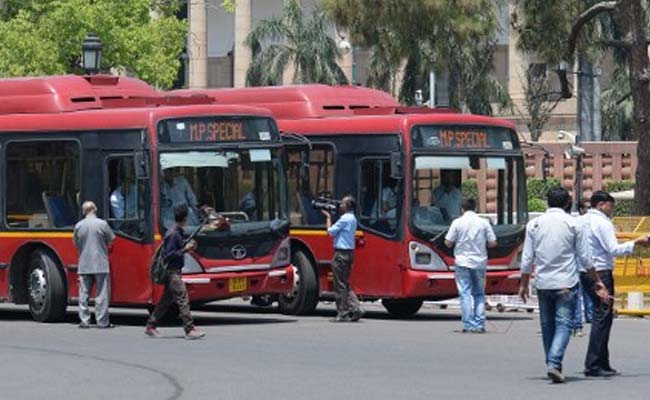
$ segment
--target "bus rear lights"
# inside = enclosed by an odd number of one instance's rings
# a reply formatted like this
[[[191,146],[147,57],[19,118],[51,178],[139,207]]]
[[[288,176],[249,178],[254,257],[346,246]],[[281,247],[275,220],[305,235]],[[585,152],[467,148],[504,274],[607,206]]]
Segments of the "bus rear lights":
[[[287,237],[282,241],[277,250],[274,256],[273,260],[271,264],[271,268],[274,268],[286,266],[290,264],[290,256],[291,252],[290,243],[290,239]]]
[[[203,273],[204,271],[199,262],[194,257],[187,253],[184,253],[184,266],[182,270],[182,274],[194,274]]]
[[[429,253],[421,252],[417,252],[415,256],[415,263],[419,265],[429,265],[431,262],[431,254]]]
[[[448,270],[447,266],[443,260],[427,245],[413,241],[409,243],[409,256],[412,269],[421,270]]]

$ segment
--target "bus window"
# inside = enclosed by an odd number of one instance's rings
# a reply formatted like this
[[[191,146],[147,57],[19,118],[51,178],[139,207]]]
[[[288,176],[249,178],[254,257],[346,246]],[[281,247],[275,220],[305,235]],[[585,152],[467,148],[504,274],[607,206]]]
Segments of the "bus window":
[[[390,176],[390,159],[378,160],[367,159],[362,161],[361,166],[360,189],[359,201],[360,209],[360,225],[365,228],[383,233],[391,236],[395,234],[397,228],[398,214],[397,212],[399,195],[398,190],[398,181]]]
[[[15,142],[7,144],[6,159],[6,223],[10,228],[33,229],[72,228],[79,218],[80,173],[79,146],[75,141],[35,141],[33,142]]]
[[[523,220],[523,209],[519,205],[520,198],[518,184],[518,174],[521,167],[521,160],[513,157],[455,156],[416,156],[414,160],[412,215],[414,225],[423,231],[443,229],[459,216],[462,198],[474,197],[479,207],[477,211],[496,225],[514,224]],[[479,176],[486,181],[486,190],[480,191],[476,186]]]
[[[108,158],[105,166],[107,166],[109,191],[107,191],[109,198],[108,204],[109,210],[108,214],[109,216],[108,221],[111,227],[117,231],[136,238],[142,238],[144,234],[144,201],[143,197],[145,192],[143,183],[136,184],[134,162],[134,156],[121,156]]]
[[[311,205],[311,200],[319,196],[330,197],[334,196],[334,159],[335,155],[333,147],[328,144],[314,144],[308,155],[309,164],[307,173],[303,175],[302,164],[306,158],[302,150],[288,149],[289,206],[291,223],[299,226],[324,225],[325,221],[320,211],[313,209]]]

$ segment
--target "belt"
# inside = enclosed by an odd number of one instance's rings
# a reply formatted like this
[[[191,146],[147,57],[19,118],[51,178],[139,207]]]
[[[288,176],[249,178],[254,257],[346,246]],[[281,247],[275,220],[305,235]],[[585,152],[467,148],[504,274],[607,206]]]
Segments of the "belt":
[[[353,249],[336,249],[335,247],[335,251],[338,252],[352,252],[355,250]]]

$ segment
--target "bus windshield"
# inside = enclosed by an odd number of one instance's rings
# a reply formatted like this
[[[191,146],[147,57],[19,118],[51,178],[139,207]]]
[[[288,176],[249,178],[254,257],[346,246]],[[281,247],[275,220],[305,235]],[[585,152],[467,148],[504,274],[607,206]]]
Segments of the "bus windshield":
[[[411,223],[417,230],[431,234],[437,234],[445,231],[454,219],[461,215],[461,204],[464,198],[473,198],[477,202],[477,213],[491,222],[496,227],[524,223],[526,218],[523,167],[523,160],[521,156],[449,155],[417,155],[413,157],[412,202]]]
[[[162,173],[160,187],[160,212],[162,225],[167,229],[174,225],[173,208],[184,203],[189,209],[188,224],[190,228],[199,224],[199,209],[205,206],[212,208],[238,226],[266,221],[286,219],[282,198],[285,185],[277,149],[266,148],[219,151],[189,151],[161,152],[160,157],[160,166]]]

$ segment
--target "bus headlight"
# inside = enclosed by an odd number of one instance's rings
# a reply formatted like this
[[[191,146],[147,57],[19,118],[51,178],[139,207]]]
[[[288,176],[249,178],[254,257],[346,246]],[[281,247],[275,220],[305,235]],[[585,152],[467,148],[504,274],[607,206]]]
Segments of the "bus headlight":
[[[273,268],[285,266],[290,264],[291,254],[290,242],[290,238],[286,237],[281,243],[275,253],[271,266]]]
[[[182,274],[195,274],[204,272],[203,269],[199,263],[194,257],[187,253],[184,253],[184,266],[182,270]]]
[[[412,269],[423,270],[448,270],[447,266],[443,260],[429,247],[423,244],[416,242],[409,242],[409,254]]]

